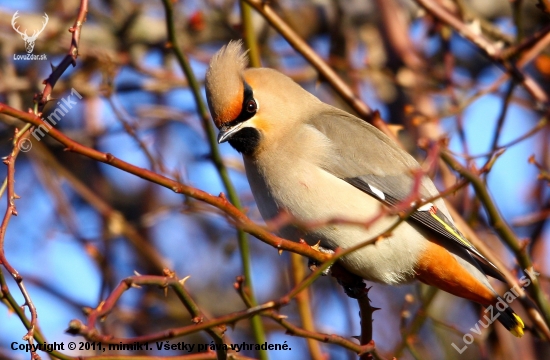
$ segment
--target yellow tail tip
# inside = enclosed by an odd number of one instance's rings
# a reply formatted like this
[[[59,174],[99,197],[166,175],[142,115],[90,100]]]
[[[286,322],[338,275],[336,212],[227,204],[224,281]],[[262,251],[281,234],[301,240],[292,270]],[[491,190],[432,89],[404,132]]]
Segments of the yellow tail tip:
[[[525,326],[523,321],[516,313],[512,314],[517,323],[517,325],[513,328],[510,329],[510,332],[515,336],[519,338],[521,338],[524,334],[524,330]]]
[[[515,328],[510,329],[510,332],[516,337],[521,338],[524,334],[523,328],[522,328],[518,326]]]

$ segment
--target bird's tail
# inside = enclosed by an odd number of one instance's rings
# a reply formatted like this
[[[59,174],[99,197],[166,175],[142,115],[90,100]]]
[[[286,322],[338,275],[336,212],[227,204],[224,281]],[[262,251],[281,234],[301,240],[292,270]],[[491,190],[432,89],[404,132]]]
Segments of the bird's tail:
[[[519,338],[523,336],[525,327],[524,323],[520,317],[509,307],[508,307],[502,311],[499,311],[500,316],[498,317],[498,321],[515,336]]]

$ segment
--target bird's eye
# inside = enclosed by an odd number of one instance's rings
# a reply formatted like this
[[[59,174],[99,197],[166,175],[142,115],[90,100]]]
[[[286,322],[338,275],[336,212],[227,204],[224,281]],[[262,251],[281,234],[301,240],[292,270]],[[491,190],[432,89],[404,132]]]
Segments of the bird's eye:
[[[257,105],[254,99],[250,99],[246,104],[246,111],[250,113],[252,113],[256,112],[257,108]]]

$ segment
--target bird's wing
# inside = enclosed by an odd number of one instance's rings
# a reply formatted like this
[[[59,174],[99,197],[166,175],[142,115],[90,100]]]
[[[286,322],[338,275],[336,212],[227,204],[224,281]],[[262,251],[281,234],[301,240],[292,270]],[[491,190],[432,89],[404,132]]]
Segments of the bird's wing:
[[[336,108],[329,107],[320,115],[312,118],[309,125],[324,134],[329,141],[332,150],[331,157],[321,165],[327,171],[377,199],[386,205],[392,207],[405,200],[410,196],[416,185],[421,201],[438,196],[439,192],[431,180],[426,175],[416,181],[411,170],[418,169],[419,165],[413,157],[394,143],[390,138],[369,124]],[[497,267],[484,257],[465,237],[455,226],[443,200],[439,198],[420,207],[409,216],[411,220],[435,232],[444,238],[459,244],[471,253],[485,272],[489,275],[503,281],[504,277]]]

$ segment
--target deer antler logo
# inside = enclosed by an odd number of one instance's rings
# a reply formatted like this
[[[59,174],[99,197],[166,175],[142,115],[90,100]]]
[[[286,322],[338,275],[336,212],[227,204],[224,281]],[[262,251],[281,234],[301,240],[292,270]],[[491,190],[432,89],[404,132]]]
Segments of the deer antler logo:
[[[47,24],[49,19],[47,14],[44,15],[45,22],[43,22],[42,28],[38,31],[34,29],[32,36],[27,36],[27,29],[24,33],[18,30],[20,26],[16,26],[16,21],[18,17],[18,11],[16,11],[12,18],[11,24],[15,31],[20,34],[24,41],[25,41],[25,45],[27,53],[32,53],[37,38],[45,28]]]

